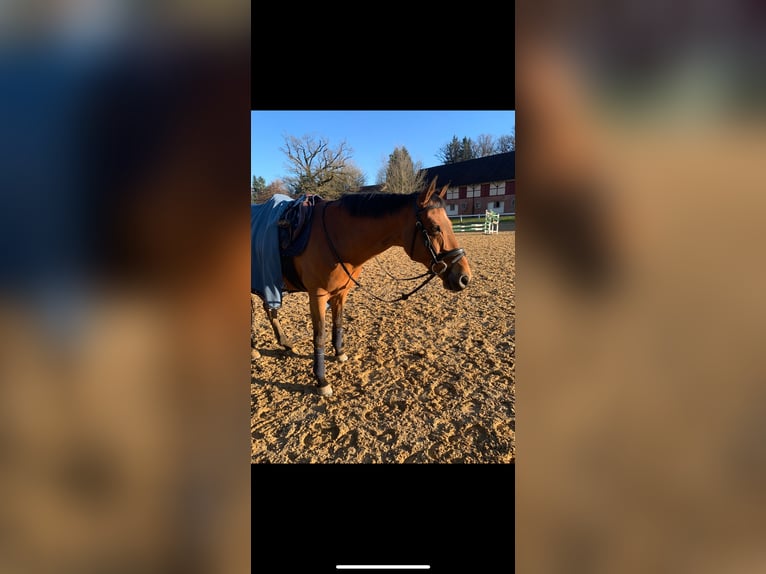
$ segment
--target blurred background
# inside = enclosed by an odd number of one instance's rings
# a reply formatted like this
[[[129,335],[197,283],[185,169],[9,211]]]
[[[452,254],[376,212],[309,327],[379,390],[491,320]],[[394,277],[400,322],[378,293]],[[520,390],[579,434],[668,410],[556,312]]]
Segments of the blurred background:
[[[0,438],[0,571],[9,573],[248,572],[250,563],[249,385],[249,296],[245,288],[249,271],[248,189],[249,177],[250,3],[242,0],[138,3],[119,0],[4,1],[0,9]]]
[[[517,2],[516,63],[518,216],[517,265],[517,371],[516,566],[518,572],[587,573],[641,572],[748,573],[766,571],[763,512],[766,507],[766,367],[763,361],[766,309],[764,161],[766,157],[764,7],[756,2]]]
[[[250,73],[250,4],[241,1],[136,3],[119,0],[28,0],[2,3],[0,17],[0,571],[9,573],[242,572],[250,567],[249,297],[244,290],[249,268],[248,222]],[[515,65],[519,214],[517,226],[517,365],[516,569],[520,572],[709,572],[746,573],[766,571],[762,510],[766,501],[766,397],[762,342],[766,340],[764,188],[764,11],[759,2],[522,2],[515,5]]]

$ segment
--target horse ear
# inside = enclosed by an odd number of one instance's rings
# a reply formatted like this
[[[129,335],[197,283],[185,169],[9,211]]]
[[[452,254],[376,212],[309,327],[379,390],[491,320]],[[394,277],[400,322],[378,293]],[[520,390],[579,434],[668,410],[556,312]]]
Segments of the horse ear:
[[[436,185],[436,176],[432,181],[428,188],[421,193],[418,198],[418,202],[421,208],[427,205],[435,191]]]
[[[443,199],[445,198],[449,185],[449,184],[444,186],[439,194],[439,196]]]

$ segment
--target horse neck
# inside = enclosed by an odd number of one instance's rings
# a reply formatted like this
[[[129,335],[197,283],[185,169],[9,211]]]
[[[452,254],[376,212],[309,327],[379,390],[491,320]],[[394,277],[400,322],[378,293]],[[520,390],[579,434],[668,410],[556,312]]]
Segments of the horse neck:
[[[337,247],[339,252],[344,260],[356,266],[361,265],[381,253],[394,246],[401,246],[406,249],[405,243],[414,231],[415,223],[413,209],[409,207],[381,217],[355,217],[343,212],[342,229],[349,229],[347,233],[340,234]]]

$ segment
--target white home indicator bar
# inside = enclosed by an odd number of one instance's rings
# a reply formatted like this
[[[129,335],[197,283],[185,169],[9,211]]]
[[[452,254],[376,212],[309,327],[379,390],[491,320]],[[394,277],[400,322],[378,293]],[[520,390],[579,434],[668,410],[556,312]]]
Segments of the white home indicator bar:
[[[336,569],[342,570],[345,569],[355,569],[378,570],[400,570],[413,569],[426,570],[430,569],[430,565],[336,565]]]

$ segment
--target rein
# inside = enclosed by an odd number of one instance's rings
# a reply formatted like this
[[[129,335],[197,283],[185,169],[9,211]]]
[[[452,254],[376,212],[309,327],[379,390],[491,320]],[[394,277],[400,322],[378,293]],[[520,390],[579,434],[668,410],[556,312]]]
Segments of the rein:
[[[380,260],[376,256],[376,261],[378,265],[383,271],[387,275],[391,278],[397,281],[407,281],[414,280],[422,278],[431,273],[431,271],[427,271],[419,275],[407,278],[404,278],[395,276],[391,273],[381,264]]]
[[[441,275],[452,265],[465,256],[465,249],[459,248],[436,254],[429,235],[427,231],[420,221],[419,214],[432,208],[429,207],[418,208],[416,203],[415,208],[416,230],[413,235],[409,256],[414,253],[415,238],[418,230],[422,233],[425,245],[432,257],[432,264],[428,271],[420,275],[406,279],[398,279],[388,274],[393,278],[399,280],[413,280],[427,277],[424,281],[409,293],[402,294],[399,298],[389,300],[381,298],[371,292],[370,293],[374,298],[382,302],[391,303],[407,300],[412,295],[418,291],[435,277]],[[334,256],[344,271],[354,284],[361,288],[361,284],[355,280],[346,267],[331,240],[327,228],[325,215],[327,205],[322,208],[322,224],[326,239]],[[449,258],[454,258],[448,262],[444,260]]]

